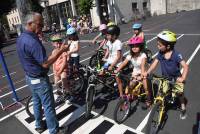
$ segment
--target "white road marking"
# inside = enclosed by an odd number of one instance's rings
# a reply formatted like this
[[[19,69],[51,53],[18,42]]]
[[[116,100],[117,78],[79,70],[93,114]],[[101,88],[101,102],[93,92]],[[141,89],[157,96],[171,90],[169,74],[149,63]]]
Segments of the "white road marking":
[[[17,72],[13,72],[9,74],[11,75],[10,76],[16,73]],[[7,77],[7,75],[3,75],[2,78]]]

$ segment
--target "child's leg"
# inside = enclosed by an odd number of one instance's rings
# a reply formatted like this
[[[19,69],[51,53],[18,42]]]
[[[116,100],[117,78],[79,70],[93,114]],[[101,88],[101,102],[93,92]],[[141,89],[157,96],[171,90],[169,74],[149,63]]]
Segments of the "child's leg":
[[[61,87],[59,85],[61,84],[57,83],[61,80],[61,77],[54,74],[54,83],[56,87],[56,88]]]
[[[63,71],[65,72],[62,72],[61,77],[64,91],[69,92],[70,92],[69,89],[69,81],[68,77],[67,72]]]
[[[150,91],[147,83],[147,79],[145,78],[143,78],[143,85],[145,92],[147,96],[147,100],[150,104],[151,102],[151,91]]]
[[[79,62],[80,56],[76,56],[78,57],[74,57],[75,70],[75,71],[79,71],[79,65],[80,67]]]
[[[116,80],[118,85],[118,88],[120,96],[121,98],[123,95],[123,90],[122,81],[119,77],[115,77]]]

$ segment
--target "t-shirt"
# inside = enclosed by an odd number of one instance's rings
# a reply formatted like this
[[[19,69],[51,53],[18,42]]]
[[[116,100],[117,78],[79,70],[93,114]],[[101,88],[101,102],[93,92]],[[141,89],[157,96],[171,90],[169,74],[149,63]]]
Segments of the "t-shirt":
[[[165,78],[166,77],[170,79],[172,79],[176,78],[175,79],[180,76],[181,76],[180,67],[180,63],[183,59],[182,55],[178,52],[174,50],[173,50],[172,54],[170,58],[171,59],[165,59],[164,54],[163,54],[160,52],[158,53],[157,58],[159,60],[161,67],[162,74]]]
[[[134,68],[133,69],[132,75],[135,76],[141,74],[141,69],[142,59],[147,58],[146,54],[144,53],[140,53],[138,57],[134,57],[134,58],[130,55],[129,55],[125,58],[129,61],[130,61]]]
[[[24,70],[26,74],[27,75],[31,77],[38,77],[42,76],[47,75],[47,74],[49,70],[48,68],[44,68],[42,65],[48,58],[46,54],[46,51],[44,47],[36,34],[32,32],[28,31],[24,31],[18,38],[16,43],[17,51],[20,61]]]
[[[109,56],[107,60],[108,65],[109,64],[112,64],[114,60],[115,60],[117,56],[117,52],[122,50],[122,45],[121,41],[117,39],[118,40],[116,40],[112,43],[111,41],[107,41],[106,45],[109,51]],[[120,62],[119,60],[118,63]]]
[[[75,50],[76,44],[79,44],[79,41],[68,41],[69,46],[70,45],[69,49],[71,52],[74,48]],[[79,56],[78,52],[75,52],[71,54],[71,57],[75,57]]]
[[[63,65],[63,64],[66,64],[66,66],[64,70],[65,72],[67,68],[67,64],[63,62],[65,62],[64,59],[65,58],[67,58],[66,55],[67,57],[67,53],[65,52],[63,52],[59,57],[54,64],[55,69],[54,67],[55,71],[59,71]]]

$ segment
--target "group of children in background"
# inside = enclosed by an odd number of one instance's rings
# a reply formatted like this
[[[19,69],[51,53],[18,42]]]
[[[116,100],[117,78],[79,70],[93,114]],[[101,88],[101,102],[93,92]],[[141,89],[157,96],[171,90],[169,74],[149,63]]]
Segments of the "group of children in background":
[[[105,51],[104,59],[105,63],[103,67],[104,69],[113,70],[115,69],[115,73],[119,72],[130,62],[133,66],[132,76],[129,83],[128,88],[133,89],[133,88],[138,80],[143,82],[143,86],[147,95],[146,102],[146,106],[149,107],[152,103],[152,97],[150,89],[147,85],[147,76],[154,71],[158,64],[160,63],[162,74],[162,76],[168,77],[170,79],[175,79],[178,86],[175,86],[176,89],[172,89],[178,93],[178,97],[181,103],[181,113],[180,115],[181,119],[185,119],[186,115],[186,110],[184,92],[184,85],[188,72],[188,66],[180,53],[175,50],[174,47],[177,41],[176,34],[172,32],[167,30],[163,31],[157,35],[157,45],[159,52],[155,58],[152,64],[147,68],[147,57],[143,50],[147,47],[146,44],[144,34],[142,30],[142,24],[137,23],[132,26],[134,34],[127,43],[130,48],[130,54],[127,55],[124,61],[122,61],[122,42],[118,38],[120,34],[120,29],[117,25],[113,24],[101,24],[99,28],[100,34],[93,39],[93,43],[96,44],[97,41],[101,36],[103,39],[98,49],[102,47]],[[79,59],[80,57],[78,52],[80,48],[78,36],[74,28],[69,28],[67,31],[68,39],[68,43],[62,43],[62,38],[55,36],[59,39],[53,41],[55,48],[53,52],[62,45],[69,45],[69,51],[63,53],[55,63],[54,62],[53,68],[55,83],[56,83],[60,80],[62,80],[65,89],[68,94],[69,91],[69,81],[67,80],[70,74],[69,73],[75,64],[76,69],[79,69]],[[124,93],[123,92],[122,82],[120,78],[116,75],[116,80],[118,84],[119,96],[122,97]],[[181,74],[180,67],[182,67],[183,71]],[[101,76],[105,72],[101,71]]]

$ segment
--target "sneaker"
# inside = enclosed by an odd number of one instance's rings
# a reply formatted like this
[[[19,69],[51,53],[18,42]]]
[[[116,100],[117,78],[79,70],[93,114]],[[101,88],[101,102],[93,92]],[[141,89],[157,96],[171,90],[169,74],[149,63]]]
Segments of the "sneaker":
[[[40,134],[45,131],[45,128],[35,128],[36,131]]]
[[[183,120],[187,118],[187,115],[186,110],[181,110],[180,116],[180,120],[181,119]]]

